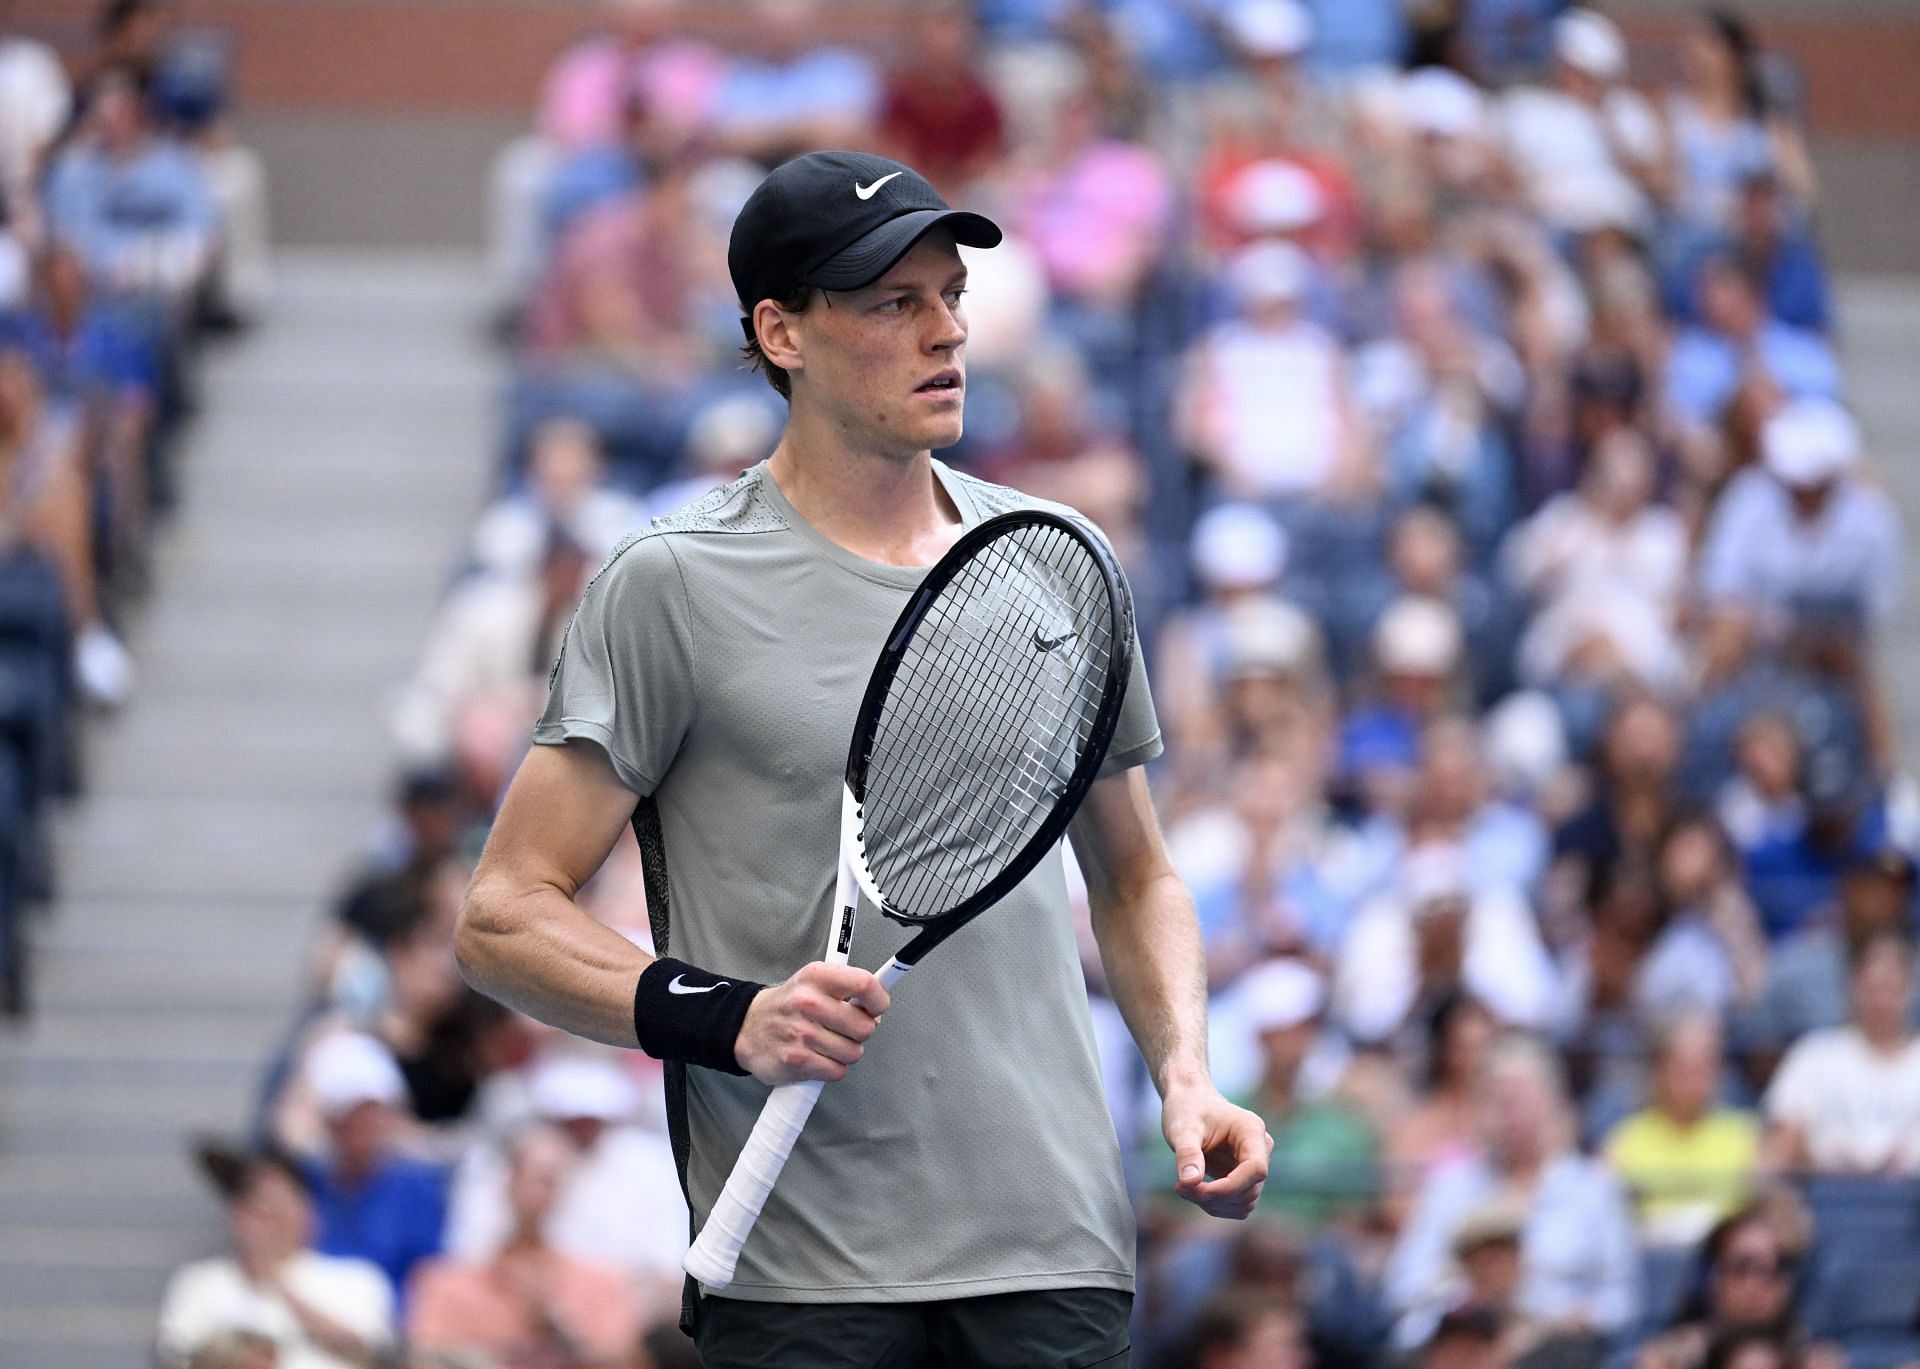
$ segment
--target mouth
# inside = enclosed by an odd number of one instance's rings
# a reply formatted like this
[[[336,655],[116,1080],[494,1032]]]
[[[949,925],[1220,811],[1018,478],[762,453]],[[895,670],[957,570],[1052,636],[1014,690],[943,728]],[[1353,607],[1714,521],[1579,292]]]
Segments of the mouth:
[[[964,389],[964,376],[956,369],[949,368],[938,373],[917,387],[915,393],[959,395]]]

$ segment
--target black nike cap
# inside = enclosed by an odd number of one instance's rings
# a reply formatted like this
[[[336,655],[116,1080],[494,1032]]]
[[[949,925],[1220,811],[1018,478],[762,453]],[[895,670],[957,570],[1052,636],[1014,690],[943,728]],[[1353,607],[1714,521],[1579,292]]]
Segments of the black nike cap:
[[[742,324],[752,337],[751,312],[761,299],[778,299],[802,285],[848,291],[868,285],[885,273],[928,231],[944,224],[962,245],[990,249],[1003,239],[999,226],[980,214],[952,209],[925,178],[900,162],[870,154],[830,151],[805,154],[778,167],[755,189],[736,218],[729,242],[728,265],[739,302],[749,316]]]

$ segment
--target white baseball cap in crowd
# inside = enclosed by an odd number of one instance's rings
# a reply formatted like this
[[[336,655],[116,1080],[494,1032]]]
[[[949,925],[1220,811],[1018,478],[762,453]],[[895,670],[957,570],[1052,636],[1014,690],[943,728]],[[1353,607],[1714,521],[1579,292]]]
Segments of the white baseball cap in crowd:
[[[1546,784],[1567,764],[1570,755],[1564,722],[1552,698],[1540,690],[1523,690],[1507,695],[1488,712],[1483,725],[1488,766],[1503,787],[1531,792]]]
[[[1285,575],[1289,548],[1285,532],[1267,512],[1246,502],[1217,505],[1197,520],[1189,543],[1195,572],[1209,589],[1240,589],[1274,585]]]
[[[1380,618],[1373,632],[1373,650],[1377,666],[1387,674],[1415,676],[1449,676],[1458,664],[1463,646],[1463,635],[1458,616],[1450,606],[1438,600],[1421,596],[1405,596],[1395,601]]]
[[[1293,58],[1305,51],[1312,42],[1314,27],[1311,13],[1297,0],[1246,0],[1228,15],[1228,29],[1235,42],[1246,55],[1256,59]]]
[[[363,1103],[376,1102],[399,1108],[407,1099],[405,1082],[390,1050],[376,1038],[361,1032],[340,1032],[321,1039],[308,1053],[303,1071],[318,1108],[327,1119],[338,1118]]]
[[[1233,178],[1228,194],[1231,213],[1239,229],[1250,234],[1282,234],[1300,231],[1319,221],[1325,212],[1325,198],[1315,177],[1296,163],[1281,159],[1267,159],[1244,168]]]
[[[1598,80],[1610,82],[1623,79],[1627,68],[1627,47],[1620,30],[1611,20],[1590,10],[1575,8],[1564,13],[1555,21],[1552,32],[1553,52],[1560,60]]]
[[[633,1082],[613,1061],[572,1054],[557,1054],[542,1060],[534,1069],[528,1086],[529,1098],[536,1112],[551,1122],[585,1118],[610,1123],[631,1119],[639,1102]]]
[[[1471,136],[1484,130],[1486,123],[1486,99],[1481,90],[1464,76],[1448,68],[1428,66],[1409,72],[1401,81],[1399,107],[1407,123],[1417,132],[1431,136],[1451,138]]]
[[[1232,259],[1227,270],[1227,277],[1237,298],[1244,304],[1299,300],[1306,292],[1312,269],[1310,259],[1302,249],[1286,241],[1263,241],[1245,248]]]
[[[1319,629],[1310,617],[1295,605],[1270,596],[1238,604],[1227,613],[1224,625],[1226,678],[1235,679],[1299,675],[1317,670],[1321,661]]]
[[[1861,454],[1862,440],[1857,423],[1841,405],[1827,399],[1803,398],[1789,402],[1765,423],[1760,437],[1765,468],[1789,487],[1810,488],[1828,482],[1850,469]]]
[[[1402,861],[1398,886],[1409,908],[1417,913],[1448,901],[1467,897],[1471,886],[1464,848],[1453,842],[1426,842],[1409,850]]]
[[[1247,1026],[1255,1034],[1289,1029],[1316,1018],[1323,1009],[1326,995],[1323,977],[1303,962],[1288,957],[1266,961],[1251,970],[1243,978],[1240,992]]]

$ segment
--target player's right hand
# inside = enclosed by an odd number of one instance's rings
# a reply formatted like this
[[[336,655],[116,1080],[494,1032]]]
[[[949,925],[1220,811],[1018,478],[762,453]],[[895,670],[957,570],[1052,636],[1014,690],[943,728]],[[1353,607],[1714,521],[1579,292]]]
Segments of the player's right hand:
[[[764,1084],[777,1085],[808,1080],[839,1081],[862,1054],[888,1004],[889,996],[873,974],[859,968],[816,962],[803,967],[786,981],[758,992],[749,1007],[735,1045],[736,1062]]]

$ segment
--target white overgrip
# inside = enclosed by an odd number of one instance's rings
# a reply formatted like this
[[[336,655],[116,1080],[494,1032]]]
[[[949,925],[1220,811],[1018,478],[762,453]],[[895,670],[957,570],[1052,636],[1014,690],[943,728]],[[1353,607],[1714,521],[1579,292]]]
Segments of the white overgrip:
[[[822,1090],[822,1081],[814,1080],[780,1086],[772,1092],[746,1143],[723,1190],[683,1265],[707,1289],[723,1289],[731,1283],[742,1249]]]
[[[820,1095],[823,1081],[802,1081],[773,1089],[719,1196],[682,1266],[707,1289],[722,1289],[731,1284],[741,1252]],[[857,808],[850,790],[843,789],[842,839],[825,962],[840,965],[848,964],[860,890],[853,863],[857,836]]]

